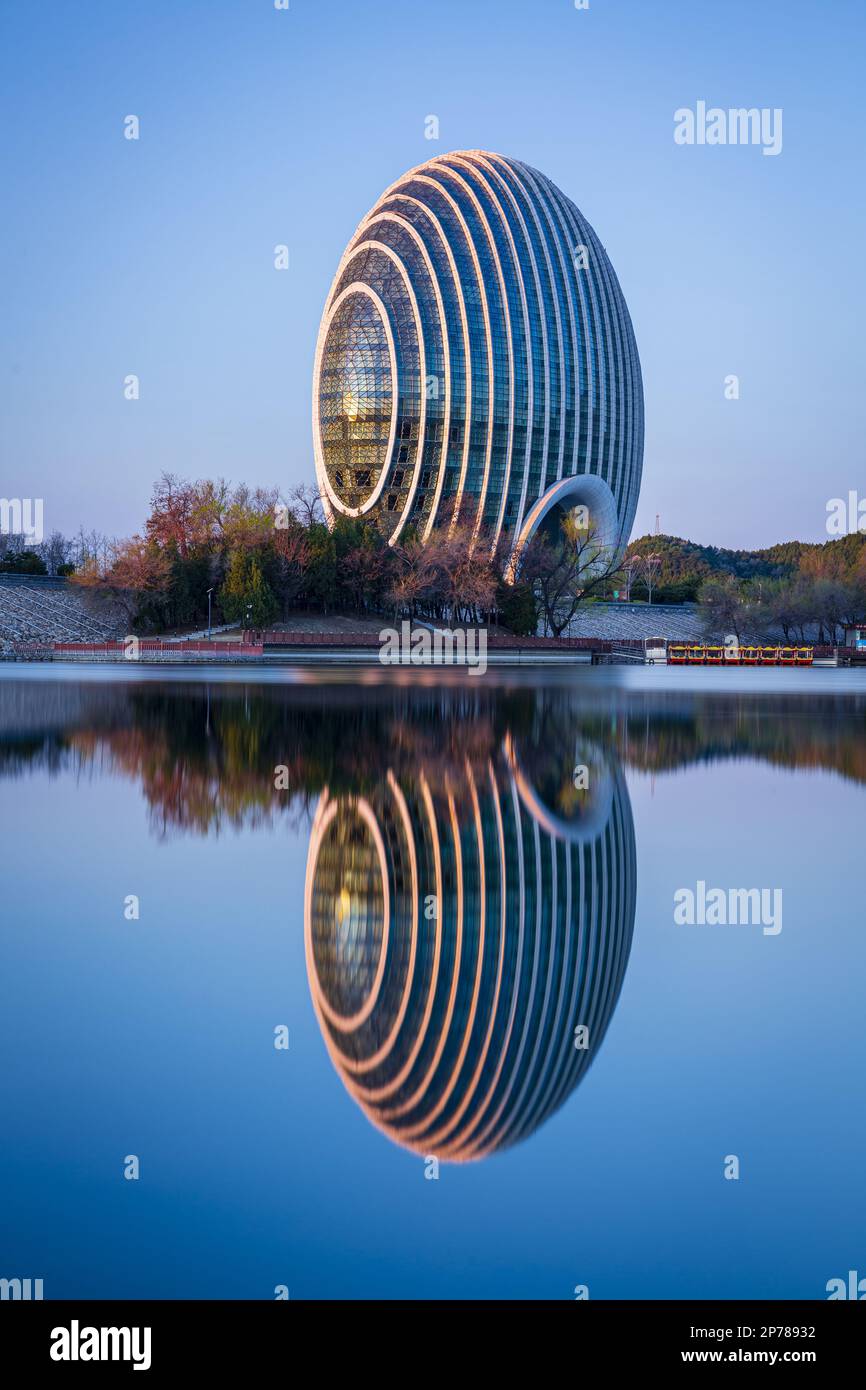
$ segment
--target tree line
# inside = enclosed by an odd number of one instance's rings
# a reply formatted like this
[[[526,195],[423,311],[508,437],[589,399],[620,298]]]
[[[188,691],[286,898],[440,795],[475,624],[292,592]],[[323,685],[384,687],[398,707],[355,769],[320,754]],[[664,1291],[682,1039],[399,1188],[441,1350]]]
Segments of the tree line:
[[[730,574],[705,580],[699,591],[698,599],[707,629],[717,635],[734,635],[741,641],[757,641],[782,635],[785,641],[835,645],[842,642],[845,626],[861,623],[866,619],[866,547],[861,547],[853,560],[846,562],[846,555],[837,542],[830,545],[836,548],[821,547],[805,553],[794,571],[780,578],[741,580]]]
[[[791,541],[756,550],[736,550],[701,544],[666,534],[640,537],[629,543],[625,568],[631,568],[631,597],[640,600],[647,598],[647,568],[652,569],[651,584],[653,601],[663,603],[696,601],[704,582],[729,575],[746,585],[775,580],[792,582],[799,574],[820,574],[838,578],[856,569],[866,543],[866,534],[855,532],[843,537],[819,543]]]
[[[212,621],[259,629],[277,621],[289,621],[293,610],[418,617],[457,624],[498,622],[523,635],[537,632],[540,626],[557,636],[566,628],[580,603],[609,590],[618,571],[588,525],[582,530],[568,517],[559,535],[537,534],[524,551],[519,582],[507,582],[505,558],[467,525],[435,532],[425,541],[410,527],[398,543],[391,546],[371,520],[340,517],[326,525],[319,494],[303,484],[284,497],[276,488],[233,487],[224,480],[187,481],[165,472],[155,484],[143,533],[113,544],[102,554],[88,553],[72,577],[94,606],[121,619],[132,632],[159,631],[206,623],[210,592]]]
[[[289,621],[294,610],[414,617],[453,624],[500,623],[517,634],[563,634],[583,604],[598,598],[698,602],[710,631],[749,640],[782,634],[785,640],[839,642],[844,625],[866,616],[866,535],[856,534],[818,545],[794,542],[755,552],[720,550],[665,536],[649,536],[633,541],[619,564],[605,549],[580,508],[534,535],[522,553],[517,582],[507,572],[507,557],[468,525],[434,531],[426,542],[411,528],[391,547],[372,519],[339,518],[326,525],[319,493],[303,484],[284,497],[278,489],[232,485],[223,479],[190,481],[165,472],[154,485],[143,533],[119,541],[82,529],[70,540],[55,532],[38,546],[25,545],[19,536],[0,536],[0,572],[68,575],[93,607],[132,631],[144,633],[205,626],[210,612],[212,621],[256,628]]]
[[[41,541],[34,544],[21,534],[0,534],[0,573],[41,576],[69,577],[92,562],[108,564],[115,542],[95,530],[87,531],[82,527],[76,535],[69,537],[57,530]]]

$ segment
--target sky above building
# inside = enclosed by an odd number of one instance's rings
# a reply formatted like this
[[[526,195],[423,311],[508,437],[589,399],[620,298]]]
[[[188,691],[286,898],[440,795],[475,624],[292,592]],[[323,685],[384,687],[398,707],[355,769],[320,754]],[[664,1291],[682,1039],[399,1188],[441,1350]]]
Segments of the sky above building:
[[[827,500],[865,489],[863,449],[864,188],[860,101],[866,16],[861,0],[731,0],[720,6],[686,0],[589,0],[449,0],[417,5],[401,0],[292,0],[285,11],[269,0],[150,0],[143,5],[42,6],[19,1],[4,5],[0,43],[3,293],[0,371],[0,495],[44,498],[46,530],[94,528],[119,537],[141,528],[154,479],[163,471],[291,487],[314,479],[309,402],[316,335],[325,298],[345,244],[384,188],[410,167],[454,148],[489,148],[525,161],[551,177],[592,222],[617,271],[633,321],[644,374],[647,431],[642,492],[633,535],[655,529],[718,545],[754,547],[794,538],[826,540]],[[775,154],[758,144],[677,144],[675,111],[774,111]],[[279,246],[288,247],[288,269],[276,269]],[[130,376],[138,377],[138,399],[127,399]]]

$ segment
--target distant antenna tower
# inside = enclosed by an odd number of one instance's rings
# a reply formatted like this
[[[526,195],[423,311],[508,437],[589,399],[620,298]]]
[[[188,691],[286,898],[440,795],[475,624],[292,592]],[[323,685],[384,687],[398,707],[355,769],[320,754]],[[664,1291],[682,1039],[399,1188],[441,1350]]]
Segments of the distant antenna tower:
[[[657,536],[660,535],[660,514],[656,513],[655,530],[654,534]]]

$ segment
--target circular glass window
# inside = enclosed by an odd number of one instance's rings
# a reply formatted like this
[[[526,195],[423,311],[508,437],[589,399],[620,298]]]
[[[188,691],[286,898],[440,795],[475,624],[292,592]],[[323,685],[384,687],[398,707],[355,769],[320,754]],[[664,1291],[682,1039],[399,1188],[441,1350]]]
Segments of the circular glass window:
[[[348,295],[336,309],[328,329],[321,358],[318,387],[319,426],[323,458],[330,486],[343,504],[350,508],[360,508],[373,492],[386,466],[394,403],[394,394],[388,338],[378,305],[361,291]]]

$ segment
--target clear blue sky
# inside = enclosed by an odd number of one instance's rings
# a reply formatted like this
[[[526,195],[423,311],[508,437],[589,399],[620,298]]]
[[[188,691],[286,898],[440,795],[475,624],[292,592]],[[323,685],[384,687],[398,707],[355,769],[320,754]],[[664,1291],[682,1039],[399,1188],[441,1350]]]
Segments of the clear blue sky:
[[[3,290],[0,425],[1,495],[45,498],[45,528],[93,527],[122,536],[141,526],[153,479],[163,470],[285,485],[313,478],[309,399],[315,336],[327,289],[348,236],[385,186],[410,166],[451,148],[486,147],[526,160],[552,177],[593,222],[615,265],[632,313],[645,376],[648,433],[637,535],[654,526],[704,542],[747,547],[797,537],[824,540],[826,499],[866,488],[863,443],[864,174],[861,94],[866,18],[862,0],[726,0],[594,0],[580,13],[571,0],[364,0],[293,0],[287,13],[265,0],[171,0],[77,6],[5,0],[0,65]],[[677,147],[673,112],[702,100],[719,107],[782,107],[783,151],[773,159],[754,147]],[[273,270],[274,244],[290,247],[289,272]],[[141,400],[124,401],[123,379],[140,376]],[[127,114],[141,118],[140,141],[122,138]],[[740,400],[724,400],[724,377],[740,376]],[[439,142],[423,138],[428,114],[440,118]]]

